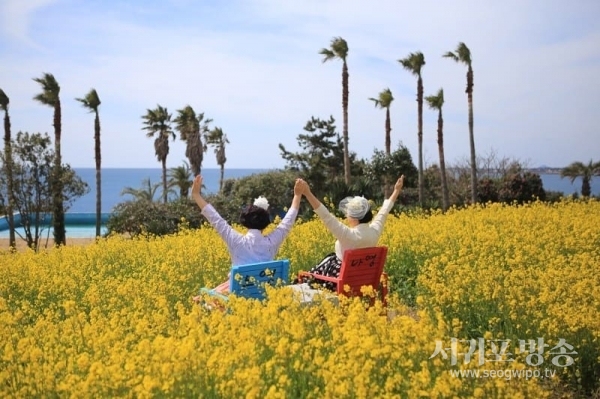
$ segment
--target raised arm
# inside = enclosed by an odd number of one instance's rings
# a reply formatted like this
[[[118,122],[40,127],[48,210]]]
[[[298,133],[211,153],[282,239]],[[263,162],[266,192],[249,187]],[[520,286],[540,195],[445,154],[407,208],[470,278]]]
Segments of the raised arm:
[[[311,191],[309,186],[307,182],[301,179],[298,179],[297,184],[301,193],[305,196],[312,207],[315,210],[321,206],[322,204]]]
[[[338,240],[342,241],[346,240],[347,235],[351,234],[352,230],[346,225],[328,211],[326,207],[317,199],[311,191],[308,183],[301,179],[298,183],[303,194],[307,199],[313,208],[315,212],[321,219],[327,228]]]
[[[377,231],[381,234],[384,225],[387,217],[402,190],[403,186],[404,179],[404,175],[401,175],[395,183],[393,192],[387,200],[385,200],[382,206],[379,211],[370,224],[371,228]]]
[[[208,206],[208,202],[202,197],[201,192],[201,188],[203,181],[203,179],[201,175],[197,175],[193,181],[192,188],[192,197],[202,211],[207,204]]]
[[[296,181],[294,187],[294,195],[291,206],[289,207],[292,208],[299,209],[301,198],[302,196],[301,179],[296,179]]]
[[[394,190],[390,196],[389,199],[391,202],[395,202],[397,199],[402,190],[404,181],[404,175],[401,175],[398,179],[394,186]]]
[[[202,175],[195,176],[192,186],[192,196],[197,205],[199,206],[203,214],[225,242],[229,248],[236,247],[242,238],[241,234],[233,229],[201,195],[201,188],[203,180]]]
[[[294,186],[294,196],[290,207],[287,212],[285,216],[277,226],[268,236],[277,249],[277,250],[285,238],[291,230],[298,214],[302,193],[299,183],[299,179],[297,179]]]

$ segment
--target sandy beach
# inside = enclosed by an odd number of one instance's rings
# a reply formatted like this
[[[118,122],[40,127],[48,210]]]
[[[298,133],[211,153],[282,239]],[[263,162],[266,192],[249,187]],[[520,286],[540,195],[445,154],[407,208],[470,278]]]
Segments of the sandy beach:
[[[82,245],[87,245],[94,242],[95,238],[92,237],[88,238],[71,238],[67,237],[67,246]],[[9,249],[9,238],[0,238],[0,251]],[[23,250],[27,248],[26,242],[18,237],[16,241],[18,251],[19,250]],[[53,244],[53,240],[51,238],[48,242],[48,247],[51,248]],[[40,245],[40,249],[44,249],[43,248],[46,242],[44,239]]]

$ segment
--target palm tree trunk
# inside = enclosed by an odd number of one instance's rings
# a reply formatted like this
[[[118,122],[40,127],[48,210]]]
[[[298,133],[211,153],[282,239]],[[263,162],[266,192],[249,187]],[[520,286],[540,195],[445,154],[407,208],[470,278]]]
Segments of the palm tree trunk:
[[[62,163],[61,150],[61,106],[60,101],[57,97],[54,107],[55,154],[54,174],[53,183],[53,218],[54,240],[56,246],[66,245],[65,217],[64,212],[63,197],[63,186],[61,176],[61,167]]]
[[[386,132],[385,137],[385,143],[386,155],[389,156],[391,155],[391,124],[390,111],[389,107],[386,107],[386,111],[385,132]],[[384,180],[384,194],[385,198],[388,198],[391,192],[390,189],[390,184],[389,177],[386,176]]]
[[[444,148],[443,139],[443,120],[442,111],[440,107],[438,118],[438,146],[440,162],[440,168],[442,188],[442,205],[444,213],[449,207],[449,196],[445,164]]]
[[[471,169],[471,200],[474,205],[477,201],[477,171],[475,147],[473,125],[474,124],[473,117],[473,72],[470,66],[467,73],[467,83],[468,105],[468,112],[469,134],[470,147]]]
[[[418,187],[419,204],[422,208],[424,204],[424,193],[423,160],[423,123],[422,119],[423,111],[423,88],[422,79],[419,74],[418,81],[417,93],[418,111]]]
[[[162,169],[162,173],[163,193],[163,202],[166,204],[168,201],[168,193],[167,178],[166,157],[161,158]]]
[[[95,156],[96,178],[96,237],[100,237],[101,233],[101,168],[101,157],[100,134],[100,122],[98,113],[96,110],[95,125],[95,133],[94,137],[95,145]]]
[[[5,146],[5,153],[7,181],[7,208],[9,231],[9,244],[10,248],[15,249],[16,247],[16,242],[14,221],[13,186],[13,171],[12,154],[11,131],[10,116],[9,118],[8,107],[5,111],[4,126],[5,134],[4,138]]]
[[[196,132],[188,139],[187,144],[186,155],[188,158],[193,175],[193,176],[201,175],[201,165],[203,160],[203,156],[202,143],[199,132]]]
[[[344,154],[344,176],[346,185],[350,185],[350,170],[349,147],[348,120],[348,116],[349,82],[349,77],[347,65],[346,61],[344,59],[343,64],[342,79],[343,91],[342,95],[343,115],[343,132]]]
[[[219,192],[221,192],[221,194],[223,189],[224,175],[224,166],[223,162],[220,166],[220,175],[219,188]]]
[[[386,155],[390,156],[391,152],[391,123],[390,112],[389,107],[386,107],[386,111],[385,132],[385,145]]]
[[[590,182],[591,178],[591,175],[584,174],[582,177],[582,184],[581,195],[584,197],[590,197],[591,193],[591,186]]]

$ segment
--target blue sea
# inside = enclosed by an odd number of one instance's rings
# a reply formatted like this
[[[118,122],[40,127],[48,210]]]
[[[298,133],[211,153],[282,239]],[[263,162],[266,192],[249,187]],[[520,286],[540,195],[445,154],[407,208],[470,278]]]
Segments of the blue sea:
[[[159,201],[162,195],[162,169],[130,169],[111,168],[102,170],[101,183],[102,189],[101,213],[110,213],[116,204],[133,199],[130,195],[120,195],[124,188],[129,187],[136,189],[141,189],[143,180],[150,179],[151,184],[160,183],[161,185],[157,191],[155,199]],[[68,210],[69,213],[95,213],[96,189],[96,172],[94,168],[73,168],[76,172],[89,186],[90,192],[76,200]],[[204,189],[202,193],[217,193],[219,189],[220,169],[214,168],[202,169]],[[224,179],[245,177],[257,173],[267,172],[267,169],[224,169]]]
[[[562,178],[557,174],[541,174],[540,176],[542,180],[543,186],[546,191],[552,191],[561,192],[566,195],[581,194],[582,178],[576,178],[572,184],[569,178]],[[594,176],[591,180],[591,194],[595,196],[600,196],[600,176]]]
[[[155,169],[102,169],[102,213],[109,213],[115,205],[131,199],[129,195],[122,196],[121,192],[126,186],[139,190],[142,186],[142,180],[150,178],[151,183],[162,183],[162,171],[159,167]],[[89,193],[75,201],[68,211],[70,213],[95,213],[95,168],[74,168],[77,173],[90,187]],[[581,179],[576,179],[572,184],[568,178],[561,179],[557,174],[541,174],[544,190],[559,191],[568,195],[581,192]],[[217,193],[219,188],[220,169],[202,169],[205,187],[202,192],[209,193]],[[224,179],[245,177],[253,174],[266,172],[268,169],[226,169],[224,171]],[[594,177],[591,183],[593,195],[600,195],[600,177]],[[162,185],[157,192],[156,199],[159,199],[162,192]]]
[[[142,181],[149,178],[151,183],[162,183],[162,172],[161,168],[143,169],[131,169],[109,168],[102,170],[102,200],[101,209],[102,213],[110,213],[114,206],[121,202],[133,199],[128,195],[120,195],[124,188],[129,187],[136,189],[142,188]],[[76,172],[90,187],[90,192],[76,200],[68,210],[68,213],[95,213],[95,168],[74,168]],[[572,184],[568,178],[562,179],[556,174],[541,174],[544,189],[562,192],[566,194],[580,193],[581,187],[581,179],[576,179]],[[203,193],[217,193],[219,188],[220,169],[214,168],[202,169],[204,181]],[[253,174],[266,172],[268,169],[226,169],[224,171],[224,179],[245,177]],[[596,176],[591,181],[593,195],[600,195],[600,177]],[[160,199],[162,188],[162,184],[156,195],[156,200]]]
[[[120,195],[124,188],[129,187],[136,189],[142,188],[143,179],[149,179],[152,184],[162,182],[162,172],[161,168],[143,169],[133,169],[109,168],[102,170],[102,210],[104,221],[116,204],[132,199],[129,195]],[[74,168],[77,173],[90,186],[90,192],[75,201],[67,211],[66,220],[68,237],[93,237],[95,233],[95,227],[87,225],[79,220],[84,216],[91,224],[95,224],[95,168]],[[544,190],[562,192],[567,195],[581,192],[581,179],[576,179],[572,184],[569,179],[562,179],[558,174],[541,174]],[[202,169],[204,179],[203,193],[217,193],[219,188],[220,169]],[[269,169],[224,169],[224,179],[245,177],[253,174],[267,172]],[[600,195],[600,177],[596,176],[591,181],[592,195]],[[5,226],[0,229],[0,238],[8,238],[8,231]],[[157,192],[156,199],[158,200],[162,192],[162,185]],[[7,224],[2,217],[1,224]]]

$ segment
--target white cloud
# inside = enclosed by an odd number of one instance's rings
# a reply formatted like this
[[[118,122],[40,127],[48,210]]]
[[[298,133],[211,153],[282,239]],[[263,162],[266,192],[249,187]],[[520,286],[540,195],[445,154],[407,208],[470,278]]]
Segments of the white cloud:
[[[0,83],[11,99],[12,130],[51,131],[51,110],[30,100],[40,89],[31,79],[46,71],[54,74],[61,85],[64,130],[63,155],[73,166],[93,166],[91,135],[92,119],[73,99],[96,87],[103,102],[101,109],[104,165],[115,167],[158,167],[151,142],[141,130],[141,114],[160,103],[172,112],[188,104],[212,118],[230,138],[227,167],[283,167],[277,144],[294,150],[297,136],[308,118],[335,116],[341,133],[341,62],[322,63],[317,50],[328,45],[333,36],[343,36],[349,43],[350,98],[349,113],[350,147],[362,157],[370,157],[374,148],[383,148],[384,113],[367,100],[389,86],[396,99],[392,107],[393,146],[400,140],[409,147],[416,162],[416,79],[396,62],[410,52],[423,51],[427,63],[423,71],[426,96],[444,87],[446,102],[444,109],[447,159],[458,159],[468,153],[465,67],[440,56],[463,40],[473,52],[475,135],[478,152],[485,153],[492,147],[502,155],[531,160],[533,164],[562,165],[578,159],[596,158],[600,142],[595,130],[598,118],[594,109],[600,69],[600,31],[593,17],[600,9],[593,1],[571,5],[560,2],[491,2],[463,1],[441,7],[440,2],[354,1],[288,1],[260,0],[205,6],[183,0],[172,0],[172,6],[164,8],[149,5],[100,7],[38,0],[35,7],[18,7],[19,1],[5,2],[3,11],[14,24],[5,30],[16,40],[34,40],[42,49],[0,51],[0,76],[10,76],[10,80]],[[436,113],[425,108],[425,152],[428,163],[437,162]],[[178,165],[183,157],[183,144],[172,143],[169,165]],[[217,167],[212,152],[208,152],[204,167]],[[35,29],[26,28],[33,13],[40,14]],[[59,27],[50,33],[48,26]]]
[[[0,30],[10,38],[19,42],[34,47],[34,43],[30,37],[31,21],[34,14],[58,2],[59,0],[4,0],[0,5]]]

